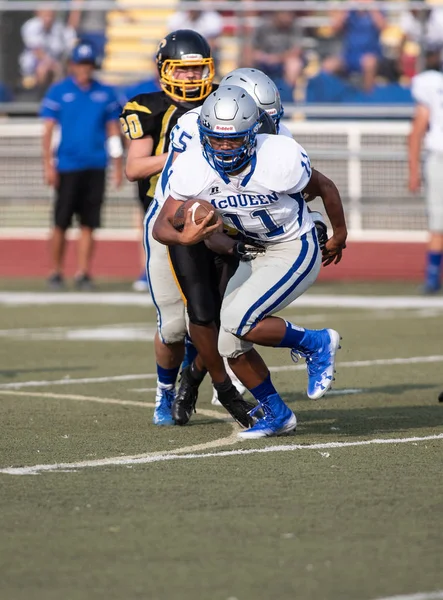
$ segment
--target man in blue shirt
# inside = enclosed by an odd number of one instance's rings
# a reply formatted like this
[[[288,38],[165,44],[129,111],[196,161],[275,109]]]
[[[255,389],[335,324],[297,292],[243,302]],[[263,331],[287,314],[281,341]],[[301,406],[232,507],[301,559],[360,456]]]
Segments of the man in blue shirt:
[[[100,226],[100,216],[105,190],[105,174],[109,155],[113,160],[114,185],[118,188],[122,182],[122,161],[123,149],[120,136],[119,114],[120,108],[113,89],[95,80],[93,74],[96,62],[96,55],[93,46],[81,42],[73,51],[70,60],[70,76],[51,87],[43,100],[40,115],[44,118],[43,147],[44,180],[57,191],[54,212],[54,227],[51,239],[53,270],[48,282],[51,287],[59,289],[65,286],[62,271],[65,246],[66,230],[71,226],[74,215],[78,218],[81,230],[78,251],[78,271],[74,281],[78,289],[92,289],[92,284],[89,271],[93,250],[93,230]],[[55,156],[52,146],[53,133],[57,124],[60,130],[60,141]]]
[[[380,35],[387,24],[384,14],[380,10],[372,8],[347,11],[339,11],[334,15],[331,27],[334,35],[340,35],[343,45],[343,56],[330,56],[323,62],[323,70],[329,72],[362,73],[362,88],[369,93],[374,87],[379,61],[382,55],[380,39]],[[369,0],[360,0],[361,5],[366,4]]]

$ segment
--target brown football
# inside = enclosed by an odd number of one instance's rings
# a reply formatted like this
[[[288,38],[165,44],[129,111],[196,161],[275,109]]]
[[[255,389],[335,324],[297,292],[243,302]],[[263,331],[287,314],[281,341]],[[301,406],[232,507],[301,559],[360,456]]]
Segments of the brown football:
[[[209,212],[214,211],[214,213],[208,225],[215,225],[217,222],[217,214],[215,208],[208,202],[204,200],[187,200],[181,204],[174,215],[172,224],[175,229],[179,231],[183,230],[187,212],[191,209],[193,222],[198,225],[206,217]]]

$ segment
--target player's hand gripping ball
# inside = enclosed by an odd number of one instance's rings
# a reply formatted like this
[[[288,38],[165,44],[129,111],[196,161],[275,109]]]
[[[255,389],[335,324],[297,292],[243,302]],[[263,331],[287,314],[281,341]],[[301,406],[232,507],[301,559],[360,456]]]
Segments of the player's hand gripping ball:
[[[204,200],[188,200],[181,203],[181,204],[174,215],[172,223],[173,227],[179,231],[183,231],[184,225],[188,211],[191,211],[192,217],[192,221],[198,226],[207,216],[212,210],[214,213],[207,226],[211,226],[217,224],[218,220],[217,214],[215,208],[208,202]]]

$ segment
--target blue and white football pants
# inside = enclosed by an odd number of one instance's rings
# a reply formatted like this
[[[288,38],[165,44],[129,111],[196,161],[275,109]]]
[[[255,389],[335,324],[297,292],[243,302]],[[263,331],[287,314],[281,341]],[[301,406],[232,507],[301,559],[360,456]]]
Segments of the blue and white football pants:
[[[169,344],[183,341],[187,330],[185,316],[185,305],[175,280],[170,265],[167,246],[160,243],[153,238],[152,231],[161,206],[154,200],[149,207],[144,220],[144,243],[146,258],[146,267],[151,296],[157,312],[157,325],[159,334],[163,343]]]
[[[315,281],[319,273],[321,265],[321,253],[314,229],[297,240],[269,245],[265,254],[250,262],[241,262],[237,270],[229,282],[225,293],[221,311],[221,327],[219,337],[219,353],[225,357],[236,357],[250,350],[254,344],[240,339],[236,336],[247,334],[261,320],[282,310],[307,290]]]

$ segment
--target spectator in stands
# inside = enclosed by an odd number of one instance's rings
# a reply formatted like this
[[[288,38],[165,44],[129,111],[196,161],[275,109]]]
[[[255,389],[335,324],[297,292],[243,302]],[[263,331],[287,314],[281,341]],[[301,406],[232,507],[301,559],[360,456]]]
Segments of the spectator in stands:
[[[217,65],[219,58],[219,38],[223,30],[223,20],[221,16],[217,11],[211,10],[209,2],[201,0],[201,10],[181,10],[173,14],[170,18],[167,25],[168,32],[184,29],[195,31],[204,37],[208,42],[211,47],[211,53],[215,64]]]
[[[380,34],[386,25],[385,17],[381,11],[374,9],[364,10],[339,11],[335,14],[331,26],[334,34],[341,34],[343,43],[343,52],[341,56],[329,57],[323,62],[323,70],[330,73],[337,73],[341,72],[345,74],[362,73],[362,86],[365,91],[371,91],[375,83],[378,64],[381,54]],[[371,0],[359,0],[362,4]]]
[[[77,32],[77,37],[83,41],[91,44],[95,49],[98,54],[99,60],[103,59],[106,37],[105,38],[106,16],[106,11],[100,10],[85,10],[85,0],[76,0],[75,5],[75,9],[70,12],[68,21],[68,25]]]
[[[420,47],[432,45],[443,45],[443,8],[426,9],[424,1],[423,10],[413,9],[403,12],[401,15],[399,24],[403,37],[400,44],[400,59],[403,70],[409,77],[413,76],[419,70],[418,65],[419,60],[418,53]],[[407,50],[411,45],[412,41],[412,52]]]
[[[428,294],[438,292],[441,288],[441,283],[443,252],[443,137],[442,133],[443,123],[443,86],[442,59],[441,46],[427,48],[425,71],[414,77],[412,81],[412,92],[416,105],[412,127],[409,139],[408,151],[409,165],[409,191],[414,192],[419,192],[422,182],[421,171],[421,155],[423,143],[427,151],[426,162],[426,199],[427,205],[429,237],[425,281],[423,291]]]
[[[82,43],[74,48],[69,65],[71,75],[50,88],[42,103],[41,114],[44,120],[43,147],[43,160],[45,182],[56,189],[56,200],[54,214],[54,226],[51,240],[53,269],[48,281],[49,287],[60,289],[65,286],[62,272],[65,247],[66,231],[71,225],[73,216],[77,216],[80,223],[80,237],[78,247],[78,270],[75,279],[77,289],[90,290],[93,286],[90,276],[90,267],[93,251],[93,232],[100,224],[100,216],[105,187],[105,173],[108,159],[107,150],[114,162],[114,186],[119,187],[122,182],[122,162],[123,148],[121,143],[119,117],[120,109],[113,90],[93,79],[96,56],[94,49],[90,44]],[[53,130],[58,123],[61,137],[55,162],[52,149]]]
[[[423,10],[413,9],[406,11],[401,14],[399,25],[403,33],[406,38],[419,44],[425,43],[426,45],[443,44],[443,8],[435,8],[431,10],[423,8]]]
[[[243,62],[249,66],[253,65],[264,72],[273,80],[279,88],[283,102],[293,102],[293,91],[303,67],[303,62],[301,46],[302,31],[296,20],[295,12],[287,11],[275,11],[265,18],[263,24],[257,28],[252,41],[252,47],[246,48]]]
[[[40,86],[45,87],[62,76],[63,68],[63,58],[68,55],[75,42],[76,35],[73,29],[56,20],[56,16],[53,10],[42,9],[37,11],[35,16],[24,23],[21,29],[22,38],[25,48],[19,59],[22,76],[26,87]]]

